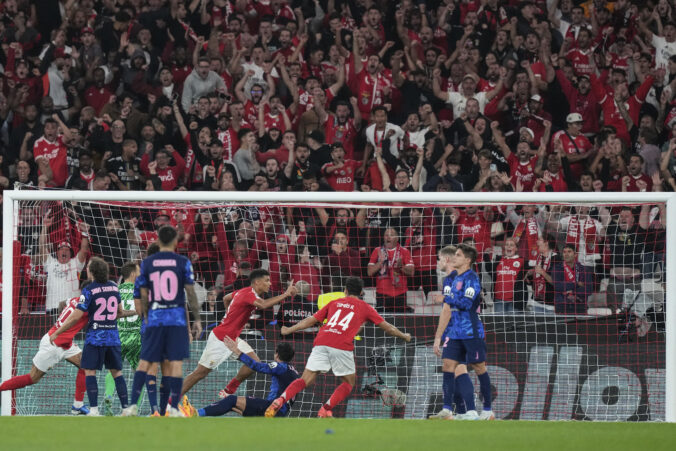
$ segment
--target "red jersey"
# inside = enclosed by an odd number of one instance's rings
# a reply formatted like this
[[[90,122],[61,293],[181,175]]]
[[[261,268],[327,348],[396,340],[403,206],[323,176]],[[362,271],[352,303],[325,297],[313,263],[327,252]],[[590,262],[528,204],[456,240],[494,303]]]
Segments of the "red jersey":
[[[629,184],[626,189],[627,192],[638,192],[642,190],[637,186],[637,181],[642,180],[647,185],[646,190],[648,192],[652,192],[653,184],[652,179],[647,175],[642,172],[639,176],[635,176],[629,175]]]
[[[406,293],[408,289],[407,280],[407,276],[400,271],[404,266],[413,264],[409,250],[399,245],[395,247],[391,249],[383,247],[378,247],[373,250],[370,259],[369,264],[375,264],[378,260],[381,249],[385,249],[387,253],[387,259],[383,264],[376,276],[376,293],[388,296],[398,296]],[[393,266],[401,258],[401,268],[397,268],[396,273]]]
[[[314,341],[314,346],[326,346],[337,349],[351,351],[354,349],[354,338],[364,322],[369,321],[377,325],[385,321],[376,311],[372,306],[357,298],[351,296],[332,301],[312,316],[320,322],[328,318],[328,322],[321,327]]]
[[[55,142],[51,142],[44,136],[35,141],[33,148],[34,158],[36,162],[40,158],[46,158],[53,174],[52,183],[57,187],[63,187],[68,177],[67,156],[67,152],[66,147],[63,142],[62,136],[59,136]]]
[[[558,138],[561,141],[564,151],[567,155],[578,155],[586,152],[592,149],[592,145],[588,138],[581,134],[574,137],[571,136],[562,130],[554,134],[551,142],[555,142]],[[584,163],[580,162],[570,164],[571,171],[575,179],[579,179],[582,173],[585,169]]]
[[[90,86],[85,92],[85,100],[88,106],[93,107],[97,116],[99,116],[102,109],[105,105],[111,102],[111,98],[113,95],[113,93],[105,87],[99,88],[95,86]]]
[[[536,155],[524,163],[519,161],[519,159],[511,152],[507,160],[510,167],[511,181],[512,185],[516,186],[517,180],[520,180],[524,192],[528,192],[532,191],[535,181],[535,169],[538,158]]]
[[[384,104],[384,91],[386,87],[389,88],[393,84],[383,74],[379,73],[371,77],[365,66],[357,76],[357,83],[358,87],[357,91],[358,107],[364,117],[369,117],[371,110],[376,106]]]
[[[325,177],[328,184],[336,191],[354,191],[355,187],[355,173],[357,168],[362,164],[354,160],[345,160],[343,167],[334,171],[330,174],[326,173],[326,169],[333,167],[335,163],[326,163],[322,168],[321,172]]]
[[[226,335],[235,341],[238,338],[242,330],[248,321],[252,313],[256,308],[253,303],[258,299],[261,299],[251,287],[247,287],[242,289],[238,290],[233,293],[232,299],[227,311],[220,324],[213,329],[213,332],[218,339],[222,341]]]
[[[268,111],[264,115],[264,121],[265,129],[268,130],[275,128],[279,130],[282,134],[286,132],[286,128],[284,120],[282,114],[277,114],[276,116],[272,116]]]
[[[595,72],[594,67],[590,61],[593,56],[593,50],[591,49],[584,50],[578,48],[567,51],[566,58],[572,65],[574,70],[577,75],[590,75]]]
[[[506,301],[514,301],[514,285],[518,275],[524,269],[524,263],[523,259],[517,256],[511,257],[503,257],[498,265],[496,270],[495,295],[495,300]]]
[[[64,349],[69,349],[72,345],[73,338],[88,322],[88,313],[85,311],[81,318],[69,329],[65,331],[56,338],[54,344],[63,348]],[[68,302],[58,317],[56,322],[48,332],[50,337],[67,319],[75,310],[80,300],[80,297],[73,297]]]
[[[486,221],[481,211],[471,217],[463,212],[460,217],[456,222],[456,226],[458,235],[458,241],[461,242],[465,239],[470,237],[474,239],[478,256],[477,260],[481,262],[484,249],[489,248],[491,243],[490,235],[491,225]]]
[[[407,228],[404,234],[405,240],[404,244],[411,252],[413,262],[415,266],[416,270],[420,271],[434,269],[437,267],[436,238],[434,231],[435,222],[433,218],[427,215],[431,215],[431,211],[426,211],[425,224],[415,226],[412,225]]]
[[[328,116],[324,124],[325,140],[327,144],[332,144],[335,142],[341,142],[345,151],[345,159],[351,159],[354,157],[354,139],[357,134],[357,131],[353,119],[348,118],[346,122],[342,124],[340,123],[335,115],[328,115]]]
[[[256,125],[258,121],[259,105],[255,104],[250,100],[247,100],[244,106],[244,118],[248,123]],[[264,113],[267,113],[269,111],[269,107],[265,107]]]

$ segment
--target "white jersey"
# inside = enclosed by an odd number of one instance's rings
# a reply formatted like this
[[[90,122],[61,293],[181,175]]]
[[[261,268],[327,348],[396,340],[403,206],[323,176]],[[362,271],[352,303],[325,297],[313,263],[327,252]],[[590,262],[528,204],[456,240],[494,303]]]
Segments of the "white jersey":
[[[44,265],[44,272],[47,273],[46,290],[46,310],[57,309],[61,301],[65,301],[80,294],[79,285],[79,275],[84,267],[84,262],[82,262],[76,257],[70,259],[68,263],[62,264],[55,258],[50,254],[46,259]]]

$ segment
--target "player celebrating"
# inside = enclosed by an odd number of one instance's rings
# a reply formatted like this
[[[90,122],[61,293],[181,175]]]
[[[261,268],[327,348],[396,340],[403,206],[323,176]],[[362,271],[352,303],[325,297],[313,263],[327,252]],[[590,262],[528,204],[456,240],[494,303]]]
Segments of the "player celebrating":
[[[444,402],[442,410],[435,414],[430,416],[430,419],[453,419],[452,406],[453,401],[456,407],[456,419],[477,419],[478,415],[475,409],[473,385],[467,373],[467,366],[463,362],[457,365],[454,372],[457,389],[454,396],[450,397],[450,361],[446,356],[447,348],[446,343],[450,339],[448,335],[452,311],[449,303],[444,301],[434,342],[434,351],[437,356],[442,357],[443,387]],[[445,277],[443,284],[443,293],[442,298],[446,301],[446,296],[450,296],[452,284],[458,272],[454,268],[454,261],[457,248],[453,246],[447,246],[439,251],[438,269],[449,275]],[[447,337],[443,347],[444,353],[442,356],[441,343],[443,337]]]
[[[291,345],[287,343],[279,343],[276,349],[273,362],[267,363],[258,362],[240,351],[236,342],[226,335],[223,341],[225,346],[232,353],[232,357],[241,361],[250,368],[257,372],[271,375],[272,379],[269,393],[266,399],[230,395],[223,399],[204,408],[196,410],[188,401],[184,395],[182,410],[185,416],[221,416],[233,410],[243,416],[263,416],[266,410],[274,399],[278,398],[288,385],[299,377],[298,373],[293,366],[289,364],[295,353]],[[278,411],[278,416],[287,416],[293,400],[289,402]]]
[[[135,311],[123,311],[117,285],[113,282],[108,280],[108,264],[103,260],[95,256],[90,260],[87,270],[88,279],[93,281],[83,288],[81,297],[76,309],[57,330],[51,334],[50,339],[51,344],[56,342],[60,334],[68,330],[73,326],[87,313],[89,317],[85,334],[85,345],[82,354],[81,367],[85,370],[87,392],[90,404],[90,416],[99,416],[98,407],[98,388],[96,376],[96,371],[102,369],[104,364],[113,376],[120,402],[124,409],[127,405],[127,387],[121,372],[122,365],[119,335],[117,329],[117,318],[135,315]]]
[[[477,252],[474,247],[464,244],[459,244],[453,262],[457,274],[450,286],[448,296],[444,291],[445,301],[455,312],[451,315],[442,356],[444,360],[444,378],[447,382],[444,395],[444,408],[447,408],[446,401],[454,398],[455,384],[455,370],[460,362],[467,362],[476,373],[480,383],[480,389],[484,402],[483,410],[479,418],[489,420],[494,418],[491,408],[491,389],[490,380],[485,363],[486,353],[485,335],[482,323],[477,312],[480,301],[481,284],[478,276],[471,268],[476,260]],[[439,345],[435,339],[435,347]],[[467,403],[467,398],[463,397]]]
[[[315,314],[290,327],[282,327],[281,331],[282,335],[287,335],[313,326],[329,318],[328,322],[321,327],[314,342],[314,346],[306,364],[302,377],[291,383],[281,395],[271,403],[264,415],[268,418],[274,417],[287,401],[292,400],[300,391],[313,384],[318,372],[324,373],[330,370],[344,382],[336,388],[326,404],[321,407],[317,417],[333,417],[332,409],[348,396],[356,382],[356,372],[353,351],[355,337],[364,322],[370,321],[382,329],[389,335],[397,337],[407,342],[411,341],[411,335],[403,332],[383,319],[374,308],[358,298],[362,293],[363,281],[356,277],[347,277],[345,291],[346,297],[330,302]]]
[[[192,266],[189,259],[175,252],[178,242],[178,231],[172,226],[162,226],[158,232],[160,250],[142,261],[136,284],[139,289],[141,300],[141,316],[148,320],[143,336],[139,364],[133,380],[131,404],[123,412],[123,416],[136,416],[138,412],[138,401],[152,363],[161,362],[162,380],[160,387],[160,415],[168,411],[170,416],[183,416],[178,407],[179,397],[183,383],[182,372],[182,360],[189,357],[190,330],[185,307],[186,293],[193,318],[193,330],[198,337],[202,330],[199,305],[194,288],[194,278]],[[171,398],[170,408],[166,407],[169,398]]]
[[[134,370],[138,367],[141,345],[141,318],[137,315],[118,319],[118,329],[121,345],[121,350],[122,356],[130,365]],[[127,262],[122,266],[121,271],[123,282],[119,285],[119,289],[123,310],[135,310],[134,295],[134,283],[140,271],[138,265],[134,262]],[[104,405],[106,415],[111,415],[112,398],[115,388],[115,384],[112,376],[109,372],[106,377]]]
[[[254,360],[260,361],[253,350],[239,335],[255,309],[264,309],[272,307],[286,298],[295,296],[297,292],[292,279],[286,291],[281,295],[268,299],[262,299],[261,296],[268,292],[271,284],[269,271],[262,269],[256,269],[249,274],[250,286],[236,291],[224,297],[224,302],[229,304],[227,311],[220,324],[211,331],[201,357],[195,370],[184,379],[182,395],[186,393],[198,382],[204,378],[228,358],[234,358],[231,350],[226,347],[223,341],[226,336],[236,341],[239,350]],[[228,384],[226,397],[234,392],[239,382],[252,374],[253,370],[247,368],[246,372],[241,371],[237,378]],[[242,375],[242,379],[236,380]]]
[[[54,325],[41,339],[38,351],[33,358],[33,364],[29,373],[13,377],[0,384],[0,391],[14,390],[38,383],[51,368],[62,360],[66,360],[79,368],[76,379],[75,399],[71,409],[72,415],[86,415],[90,412],[83,402],[86,390],[85,373],[80,367],[82,352],[78,345],[73,343],[73,337],[88,323],[88,316],[85,312],[74,326],[52,343],[50,337],[69,317],[76,310],[80,297],[72,297],[65,305]]]

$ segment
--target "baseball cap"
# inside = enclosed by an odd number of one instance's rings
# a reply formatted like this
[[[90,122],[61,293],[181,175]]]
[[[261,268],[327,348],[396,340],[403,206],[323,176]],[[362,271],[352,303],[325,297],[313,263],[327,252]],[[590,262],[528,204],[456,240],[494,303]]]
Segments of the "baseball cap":
[[[59,249],[63,247],[72,248],[72,247],[70,243],[66,241],[63,241],[58,244],[57,249]]]
[[[324,135],[321,131],[317,130],[314,130],[308,134],[308,138],[310,138],[316,141],[321,144],[322,143],[324,143],[325,136]]]
[[[166,209],[162,209],[160,210],[159,210],[156,216],[157,217],[161,216],[165,216],[168,218],[170,218],[171,217],[168,210]]]
[[[471,73],[467,73],[463,76],[463,80],[467,78],[471,78],[473,81],[478,82],[478,78],[475,74]]]
[[[535,101],[541,103],[543,103],[543,99],[539,94],[535,94],[530,97],[530,100]]]
[[[521,127],[519,131],[519,134],[526,133],[528,133],[531,137],[533,140],[535,136],[533,131],[531,128],[527,127]]]
[[[566,121],[568,123],[583,122],[583,119],[580,113],[571,113],[567,116]]]
[[[82,28],[81,33],[82,35],[87,34],[94,34],[94,31],[92,27],[87,27],[89,26]]]

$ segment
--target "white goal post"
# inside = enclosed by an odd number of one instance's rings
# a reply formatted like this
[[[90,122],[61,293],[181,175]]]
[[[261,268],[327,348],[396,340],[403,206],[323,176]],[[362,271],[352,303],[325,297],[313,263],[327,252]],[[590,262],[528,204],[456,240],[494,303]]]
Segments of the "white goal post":
[[[164,202],[275,203],[372,203],[381,205],[395,203],[433,203],[461,205],[466,204],[565,204],[570,203],[615,205],[647,203],[665,203],[667,212],[666,247],[666,284],[665,395],[665,408],[664,417],[667,422],[676,422],[676,193],[653,192],[649,193],[520,193],[465,193],[461,192],[445,193],[411,193],[351,192],[195,192],[185,191],[163,192],[124,192],[76,191],[4,190],[3,195],[3,216],[2,339],[2,381],[12,377],[13,272],[13,242],[18,212],[18,201],[63,201],[142,202],[159,203]],[[11,415],[12,391],[3,391],[1,398],[1,415]]]

